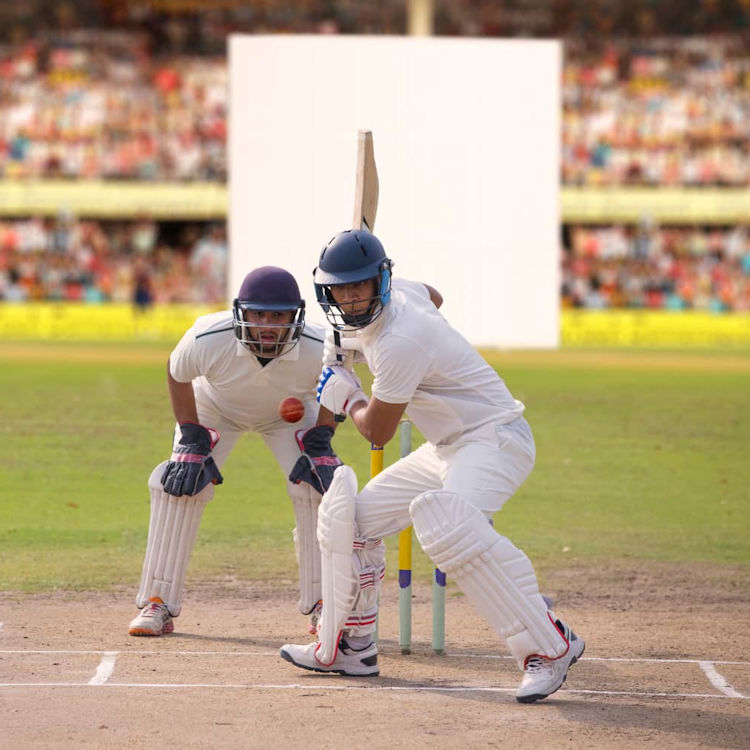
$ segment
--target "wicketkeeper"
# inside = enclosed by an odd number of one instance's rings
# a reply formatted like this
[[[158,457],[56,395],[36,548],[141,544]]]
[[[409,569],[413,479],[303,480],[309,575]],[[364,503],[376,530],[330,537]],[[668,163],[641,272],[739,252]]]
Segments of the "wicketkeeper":
[[[305,306],[294,277],[283,269],[266,265],[246,275],[232,309],[199,317],[170,354],[167,370],[168,391],[177,423],[171,457],[155,467],[148,481],[150,497],[150,525],[141,581],[135,604],[142,610],[129,626],[131,636],[160,636],[174,631],[173,619],[180,614],[186,573],[203,510],[223,480],[220,469],[243,433],[257,432],[273,453],[285,477],[292,474],[286,486],[294,508],[296,523],[294,539],[299,567],[300,611],[311,616],[311,628],[314,633],[321,600],[320,554],[316,534],[318,505],[338,462],[330,447],[332,427],[314,426],[320,410],[315,398],[325,334],[324,326],[305,322]],[[302,421],[293,424],[282,421],[277,412],[279,402],[290,395],[299,398],[306,407]],[[246,488],[248,502],[252,502],[252,488]]]
[[[535,572],[527,556],[488,522],[530,474],[535,460],[535,444],[520,401],[514,399],[501,378],[439,312],[443,297],[428,285],[391,278],[392,263],[379,240],[365,229],[340,232],[323,248],[314,276],[317,298],[340,340],[327,336],[325,363],[318,390],[320,404],[335,414],[345,412],[368,442],[383,446],[393,437],[405,411],[427,442],[377,475],[359,493],[355,474],[347,465],[337,468],[319,509],[318,534],[322,556],[323,609],[316,644],[282,646],[281,657],[303,669],[352,675],[378,675],[377,644],[373,641],[378,593],[384,567],[383,538],[413,525],[419,542],[436,566],[455,582],[504,641],[524,675],[515,696],[521,702],[533,702],[549,695],[563,685],[568,669],[584,652],[584,641],[550,611],[539,591]],[[366,396],[356,375],[338,362],[355,349],[374,375],[371,397]]]

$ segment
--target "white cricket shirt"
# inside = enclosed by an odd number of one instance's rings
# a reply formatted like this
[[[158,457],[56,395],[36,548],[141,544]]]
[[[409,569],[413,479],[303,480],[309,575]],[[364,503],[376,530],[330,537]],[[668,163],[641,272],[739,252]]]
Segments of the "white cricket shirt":
[[[504,382],[468,341],[450,325],[431,301],[426,287],[420,283],[395,278],[392,283],[391,297],[382,314],[374,323],[357,332],[357,337],[374,378],[371,394],[386,403],[408,403],[406,413],[428,441],[434,444],[450,442],[465,432],[490,422],[507,423],[519,417],[525,408],[521,402],[514,399]]]
[[[324,331],[323,327],[314,323],[307,323],[296,346],[290,351],[262,366],[258,360],[234,335],[232,311],[223,311],[199,317],[182,338],[170,356],[170,373],[177,382],[193,382],[229,422],[233,423],[241,430],[262,432],[280,423],[278,404],[285,397],[294,396],[303,401],[307,410],[318,410],[315,398],[318,379],[321,371]]]

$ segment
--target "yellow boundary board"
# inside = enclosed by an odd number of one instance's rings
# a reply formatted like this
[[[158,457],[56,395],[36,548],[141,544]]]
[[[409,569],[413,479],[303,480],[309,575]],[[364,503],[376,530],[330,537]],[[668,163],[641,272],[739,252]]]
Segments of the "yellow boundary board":
[[[0,216],[12,217],[35,216],[55,216],[65,211],[76,217],[106,219],[134,219],[144,215],[159,220],[221,220],[227,216],[227,188],[222,183],[157,183],[125,181],[89,181],[15,180],[0,180]]]
[[[0,341],[42,340],[49,341],[99,341],[103,342],[148,341],[176,342],[199,315],[214,311],[216,307],[185,305],[156,305],[144,313],[127,304],[90,305],[77,303],[0,303]],[[750,348],[750,313],[733,313],[715,314],[697,311],[563,310],[561,314],[561,341],[563,346],[582,347],[605,347]]]
[[[26,304],[0,303],[0,341],[20,341],[24,340],[125,342],[130,341],[178,341],[199,315],[215,311],[216,307],[188,305],[155,305],[147,311],[141,311],[126,303],[115,303],[100,305],[92,305],[76,303],[30,303]]]
[[[122,219],[134,218],[146,214],[156,219],[221,220],[227,217],[228,198],[227,187],[220,183],[159,183],[116,181],[79,181],[11,180],[0,180],[0,216],[17,217],[33,215],[54,216],[65,210],[79,217]],[[750,190],[729,188],[718,189],[704,188],[681,189],[604,187],[600,188],[580,188],[565,186],[560,191],[561,218],[564,223],[635,223],[646,217],[662,223],[728,225],[750,221]]]
[[[699,311],[595,310],[563,310],[561,314],[561,339],[563,346],[663,348],[750,348],[750,313],[714,313]]]

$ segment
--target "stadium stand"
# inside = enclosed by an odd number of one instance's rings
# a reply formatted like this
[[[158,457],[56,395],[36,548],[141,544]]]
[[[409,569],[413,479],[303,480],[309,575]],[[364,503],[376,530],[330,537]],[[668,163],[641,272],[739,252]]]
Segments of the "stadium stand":
[[[5,186],[41,180],[223,185],[226,179],[227,91],[226,40],[230,32],[278,32],[402,34],[407,26],[404,0],[372,3],[353,0],[233,2],[83,0],[75,3],[29,0],[0,6],[0,178]],[[561,186],[569,191],[630,188],[748,191],[750,180],[750,0],[702,0],[688,5],[645,0],[625,4],[607,0],[449,0],[435,0],[434,31],[439,35],[498,37],[554,37],[564,39]],[[152,218],[133,208],[132,217],[100,217],[60,211],[22,215],[0,207],[0,300],[152,301],[222,303],[227,295],[222,283],[227,251],[223,213]],[[567,218],[561,234],[562,300],[563,307],[729,310],[750,310],[750,238],[744,221],[709,222],[689,216],[667,223],[645,213],[626,223],[606,213],[589,222]]]

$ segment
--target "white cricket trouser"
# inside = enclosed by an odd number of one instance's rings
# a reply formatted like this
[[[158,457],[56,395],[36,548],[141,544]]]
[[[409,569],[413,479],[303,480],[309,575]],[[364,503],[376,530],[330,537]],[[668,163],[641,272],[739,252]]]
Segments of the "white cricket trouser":
[[[413,522],[408,512],[411,501],[424,491],[442,489],[456,493],[490,517],[514,494],[532,470],[535,459],[535,445],[530,427],[522,416],[507,424],[488,424],[464,434],[449,445],[434,445],[426,443],[410,454],[388,467],[368,482],[358,495],[356,506],[356,518],[359,535],[370,539],[386,537],[407,528]]]
[[[183,502],[182,514],[173,509],[168,512],[166,503],[174,502],[163,491],[161,480],[168,461],[163,461],[153,469],[148,481],[151,503],[149,533],[140,588],[136,600],[139,607],[143,607],[151,596],[158,596],[163,599],[175,617],[180,613],[183,586],[203,508],[214,497],[215,485],[209,484],[196,495]],[[306,485],[294,485],[286,479],[300,453],[294,435],[295,430],[309,428],[315,420],[314,410],[308,409],[304,419],[295,424],[283,423],[271,430],[260,433],[266,444],[273,453],[286,481],[287,492],[295,505],[295,513],[300,499],[311,506],[310,516],[316,515],[319,496],[314,497]],[[197,411],[199,422],[218,431],[221,437],[211,453],[215,462],[220,469],[241,436],[249,430],[222,415],[197,385],[195,392]],[[320,564],[314,520],[309,520],[307,536],[313,540],[306,549],[306,560],[312,556],[312,561],[300,565],[301,587],[305,596],[300,605],[308,612],[319,598]],[[179,425],[175,425],[175,441],[181,436]],[[183,523],[182,519],[187,513],[189,522]]]

